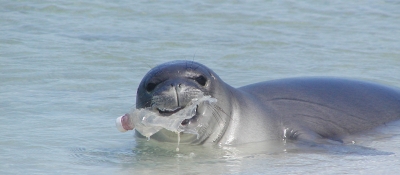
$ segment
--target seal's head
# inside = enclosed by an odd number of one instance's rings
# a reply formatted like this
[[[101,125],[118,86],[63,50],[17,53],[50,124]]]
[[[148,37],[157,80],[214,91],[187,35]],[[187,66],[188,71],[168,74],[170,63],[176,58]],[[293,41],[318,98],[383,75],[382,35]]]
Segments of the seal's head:
[[[138,88],[137,94],[136,105],[136,109],[146,108],[158,113],[162,116],[168,117],[172,114],[177,112],[184,108],[190,103],[192,99],[208,95],[217,99],[217,103],[213,105],[207,104],[198,104],[196,114],[192,118],[183,120],[180,127],[196,128],[198,132],[198,136],[190,134],[182,134],[181,141],[191,143],[202,143],[208,140],[214,142],[218,141],[225,131],[231,115],[226,111],[231,111],[226,98],[228,92],[223,90],[226,85],[220,79],[212,70],[201,64],[191,61],[174,61],[162,64],[150,70],[142,80]],[[164,129],[152,136],[152,139],[163,141],[177,141],[176,134]]]

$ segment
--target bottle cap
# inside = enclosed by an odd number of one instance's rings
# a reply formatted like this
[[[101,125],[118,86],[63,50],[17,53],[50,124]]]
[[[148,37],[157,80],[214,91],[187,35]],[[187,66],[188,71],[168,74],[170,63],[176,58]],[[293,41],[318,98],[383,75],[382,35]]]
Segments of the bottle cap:
[[[123,127],[122,122],[122,117],[123,117],[125,116],[121,116],[117,118],[116,121],[116,125],[117,129],[121,132],[126,132],[127,130]]]

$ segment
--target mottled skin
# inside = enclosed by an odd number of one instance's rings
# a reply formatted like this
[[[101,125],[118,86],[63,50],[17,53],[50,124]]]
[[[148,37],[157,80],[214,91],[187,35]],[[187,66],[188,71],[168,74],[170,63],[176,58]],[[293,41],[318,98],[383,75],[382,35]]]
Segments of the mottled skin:
[[[217,144],[240,144],[254,142],[285,139],[315,141],[328,140],[340,141],[343,136],[365,131],[400,118],[400,91],[389,87],[367,82],[336,78],[294,78],[275,80],[258,83],[238,88],[234,88],[224,82],[210,69],[201,64],[190,61],[174,61],[159,65],[151,70],[143,79],[138,88],[136,108],[150,108],[168,117],[168,113],[172,113],[184,107],[192,98],[197,98],[199,94],[210,95],[218,100],[217,104],[213,106],[199,106],[198,114],[193,119],[182,122],[184,126],[197,127],[199,119],[209,122],[207,126],[199,126],[200,138],[190,134],[183,134],[181,141],[194,144],[212,143]],[[166,130],[162,130],[150,138],[162,141],[175,142],[177,138],[176,134]]]

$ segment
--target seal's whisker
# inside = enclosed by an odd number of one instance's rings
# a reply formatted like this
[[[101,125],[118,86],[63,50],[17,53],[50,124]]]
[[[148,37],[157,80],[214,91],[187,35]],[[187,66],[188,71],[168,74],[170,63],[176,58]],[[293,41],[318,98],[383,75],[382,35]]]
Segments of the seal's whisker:
[[[221,114],[221,111],[224,115],[225,113],[226,118],[227,116],[230,121],[231,117],[231,116],[226,113],[223,109],[216,105],[211,105],[212,113],[218,123],[219,124],[223,124],[227,122]]]

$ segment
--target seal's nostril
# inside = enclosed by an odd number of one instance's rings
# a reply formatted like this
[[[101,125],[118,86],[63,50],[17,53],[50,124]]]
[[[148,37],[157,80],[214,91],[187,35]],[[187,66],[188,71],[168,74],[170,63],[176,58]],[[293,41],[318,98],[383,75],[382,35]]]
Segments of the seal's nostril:
[[[172,87],[176,87],[181,88],[181,85],[183,84],[179,83],[180,84],[171,83],[170,86]]]

